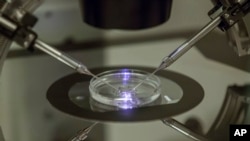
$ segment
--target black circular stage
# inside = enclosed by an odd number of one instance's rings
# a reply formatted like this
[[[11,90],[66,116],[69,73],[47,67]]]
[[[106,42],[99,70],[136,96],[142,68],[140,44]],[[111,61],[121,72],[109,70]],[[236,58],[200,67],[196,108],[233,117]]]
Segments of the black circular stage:
[[[51,85],[47,92],[47,99],[54,107],[63,112],[71,115],[90,120],[105,121],[129,122],[140,121],[156,120],[174,116],[185,112],[193,108],[199,104],[202,100],[204,96],[204,91],[200,84],[191,78],[181,74],[166,70],[162,70],[164,71],[159,71],[156,75],[161,78],[162,84],[161,88],[162,90],[160,98],[146,106],[130,109],[119,109],[99,103],[90,98],[89,87],[89,82],[92,76],[83,75],[76,73],[66,76],[58,80]],[[121,69],[125,68],[143,70],[149,72],[153,72],[155,68],[148,67],[134,66],[116,66],[114,67],[107,67],[97,68],[90,70],[92,73],[97,74],[108,70]]]

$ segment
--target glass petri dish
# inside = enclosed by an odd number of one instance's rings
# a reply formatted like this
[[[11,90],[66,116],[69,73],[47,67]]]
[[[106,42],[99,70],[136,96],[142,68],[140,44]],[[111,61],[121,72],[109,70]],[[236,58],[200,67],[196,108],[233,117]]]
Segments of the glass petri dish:
[[[92,98],[98,102],[102,103],[103,104],[114,106],[124,109],[130,109],[136,107],[141,107],[150,103],[156,100],[160,95],[160,87],[161,83],[159,78],[155,75],[151,75],[147,80],[138,87],[135,89],[133,89],[136,85],[143,81],[150,73],[144,71],[132,69],[121,69],[117,70],[112,70],[108,71],[98,74],[97,75],[98,78],[93,77],[90,82],[89,88],[91,97]],[[107,83],[111,85],[117,89],[112,88],[111,86],[107,85]]]

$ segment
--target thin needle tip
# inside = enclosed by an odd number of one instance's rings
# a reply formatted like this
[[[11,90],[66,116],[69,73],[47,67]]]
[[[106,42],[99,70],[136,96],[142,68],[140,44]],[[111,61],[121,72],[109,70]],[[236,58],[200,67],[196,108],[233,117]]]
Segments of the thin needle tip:
[[[142,81],[135,86],[132,90],[134,90],[140,86],[144,83],[145,83],[145,81],[153,75],[161,69],[158,68],[156,69],[151,73],[145,77]]]

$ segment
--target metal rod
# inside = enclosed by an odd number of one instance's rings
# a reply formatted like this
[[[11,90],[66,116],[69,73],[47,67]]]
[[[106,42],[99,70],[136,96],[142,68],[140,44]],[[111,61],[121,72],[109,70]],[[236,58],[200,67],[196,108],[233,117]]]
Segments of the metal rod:
[[[34,46],[34,48],[36,48],[46,53],[47,54],[48,54],[56,59],[72,68],[78,72],[83,74],[92,75],[85,65],[80,62],[81,61],[75,60],[75,59],[60,51],[52,47],[44,42],[40,41],[41,40],[36,40]]]
[[[188,137],[196,141],[209,141],[208,139],[194,132],[186,127],[181,123],[175,120],[176,119],[168,118],[164,118],[166,119],[162,119],[162,122],[166,125],[172,128]]]
[[[190,49],[192,48],[194,44],[195,44],[201,39],[205,36],[215,28],[218,26],[221,21],[221,19],[219,15],[218,17],[209,22],[206,26],[205,26],[196,34],[191,38],[185,42],[177,48],[171,53],[167,56],[163,58],[161,64],[149,75],[144,78],[141,82],[136,85],[133,89],[134,90],[144,83],[148,78],[159,71],[164,69],[169,66],[173,63],[183,55]]]
[[[72,68],[78,72],[78,73],[83,74],[89,75],[96,78],[97,79],[99,79],[95,74],[91,73],[85,65],[79,61],[75,59],[63,52],[58,50],[51,46],[37,39],[34,44],[33,47],[38,49],[51,56],[56,59]],[[100,79],[102,82],[107,85],[114,89],[114,90],[119,91],[118,88],[117,88],[109,83],[101,79]]]
[[[201,39],[205,36],[220,24],[221,20],[220,16],[217,17],[211,21],[206,25],[196,34],[191,38],[185,42],[176,49],[171,53],[168,56],[164,57],[159,67],[158,66],[159,70],[163,69],[169,66],[173,63],[178,59],[190,49]]]
[[[17,25],[14,23],[13,23],[9,20],[8,20],[0,15],[0,25],[11,31],[15,31],[17,29]]]

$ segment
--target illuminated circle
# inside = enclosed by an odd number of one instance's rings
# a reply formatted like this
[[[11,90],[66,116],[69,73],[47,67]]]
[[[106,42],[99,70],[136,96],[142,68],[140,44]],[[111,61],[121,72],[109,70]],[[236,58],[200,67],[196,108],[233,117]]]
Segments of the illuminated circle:
[[[157,99],[160,95],[160,79],[156,76],[144,71],[132,69],[118,69],[116,70],[111,70],[103,72],[104,73],[97,74],[98,78],[94,77],[91,79],[90,84],[89,90],[92,98],[97,101],[104,104],[118,107],[122,109],[130,109],[136,107],[140,107],[150,103]],[[142,84],[139,87],[138,84]]]

